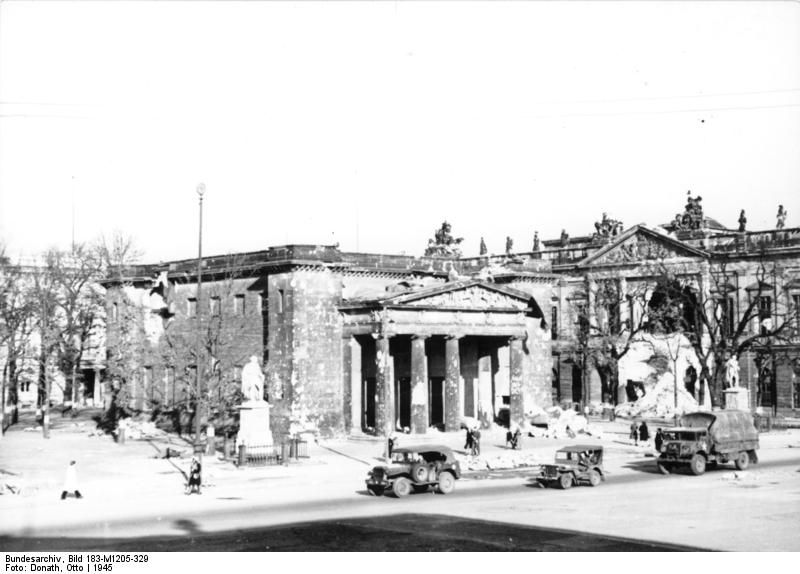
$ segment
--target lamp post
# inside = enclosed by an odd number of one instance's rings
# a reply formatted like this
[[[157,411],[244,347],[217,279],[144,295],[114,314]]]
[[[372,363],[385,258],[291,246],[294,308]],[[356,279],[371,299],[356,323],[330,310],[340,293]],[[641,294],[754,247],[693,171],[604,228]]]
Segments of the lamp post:
[[[196,395],[195,418],[195,427],[194,450],[196,454],[200,449],[202,389],[202,376],[201,372],[203,367],[202,355],[203,348],[202,327],[202,310],[203,308],[201,300],[202,290],[202,227],[203,199],[205,191],[205,185],[201,183],[196,187],[199,203],[199,222],[198,245],[197,276],[196,311]]]

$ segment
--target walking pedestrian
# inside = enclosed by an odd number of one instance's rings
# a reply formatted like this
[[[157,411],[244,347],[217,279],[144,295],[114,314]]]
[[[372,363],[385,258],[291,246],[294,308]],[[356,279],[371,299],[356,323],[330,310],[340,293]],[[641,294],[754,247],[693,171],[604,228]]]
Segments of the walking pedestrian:
[[[195,492],[201,495],[201,464],[199,460],[196,456],[192,456],[189,472],[189,477],[187,485],[186,494],[191,494]]]
[[[661,447],[663,443],[663,432],[661,428],[658,428],[654,438],[655,447],[656,451],[660,452],[661,451]]]
[[[644,444],[648,444],[650,436],[649,434],[649,430],[647,426],[645,421],[642,422],[639,428],[639,440]]]
[[[76,461],[72,460],[67,467],[64,482],[63,489],[61,495],[61,500],[66,499],[69,493],[74,493],[76,499],[80,499],[83,497],[78,489]]]
[[[475,457],[480,455],[480,442],[481,434],[479,429],[475,428],[473,432],[473,440],[472,453]]]
[[[631,425],[630,430],[630,437],[634,442],[636,446],[638,446],[639,436],[639,427],[637,421],[634,420]]]
[[[465,445],[464,448],[466,454],[470,454],[472,450],[474,441],[474,437],[472,429],[468,426],[466,429]]]

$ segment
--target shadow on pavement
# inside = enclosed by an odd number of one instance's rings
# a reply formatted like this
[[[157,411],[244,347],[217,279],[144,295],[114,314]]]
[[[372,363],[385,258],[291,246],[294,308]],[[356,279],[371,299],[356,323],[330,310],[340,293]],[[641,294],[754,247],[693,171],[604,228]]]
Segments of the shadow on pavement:
[[[176,520],[173,525],[180,535],[131,538],[68,538],[0,537],[0,547],[7,551],[118,551],[124,552],[203,551],[328,551],[462,551],[479,552],[502,551],[578,551],[601,552],[634,551],[638,552],[699,551],[704,549],[554,529],[550,529],[440,515],[410,514],[297,523],[265,528],[241,530],[237,529],[214,533],[204,532],[196,522],[191,520]]]

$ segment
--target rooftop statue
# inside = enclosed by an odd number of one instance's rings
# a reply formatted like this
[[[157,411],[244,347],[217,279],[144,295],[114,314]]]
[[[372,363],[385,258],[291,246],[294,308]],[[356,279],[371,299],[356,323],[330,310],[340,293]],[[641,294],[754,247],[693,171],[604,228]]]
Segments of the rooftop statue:
[[[776,229],[783,229],[785,226],[785,221],[787,216],[787,212],[784,208],[783,205],[779,205],[779,209],[777,214],[777,218]]]
[[[444,221],[439,229],[436,231],[433,239],[429,239],[427,247],[424,256],[434,256],[457,257],[461,257],[461,250],[459,246],[464,238],[454,238],[451,233],[451,226],[448,222]]]
[[[691,190],[687,191],[687,203],[683,214],[677,214],[673,222],[673,226],[675,231],[697,230],[702,229],[704,222],[704,217],[702,205],[701,206],[702,197],[698,195],[695,199],[691,197]]]
[[[486,255],[488,252],[486,244],[483,237],[481,237],[480,245],[479,250],[480,248],[479,254],[482,255]]]
[[[540,240],[539,238],[538,231],[535,231],[533,241],[533,251],[536,252],[540,251],[541,247],[540,246]]]
[[[513,249],[513,240],[510,236],[506,236],[506,244],[505,246],[506,254],[509,255],[512,253]]]
[[[602,220],[594,223],[596,231],[592,239],[603,239],[616,236],[620,234],[624,225],[621,221],[614,219],[608,217],[607,213],[602,213]]]
[[[740,232],[744,232],[746,228],[747,219],[745,214],[745,210],[743,209],[742,209],[738,220],[739,226],[738,231]]]

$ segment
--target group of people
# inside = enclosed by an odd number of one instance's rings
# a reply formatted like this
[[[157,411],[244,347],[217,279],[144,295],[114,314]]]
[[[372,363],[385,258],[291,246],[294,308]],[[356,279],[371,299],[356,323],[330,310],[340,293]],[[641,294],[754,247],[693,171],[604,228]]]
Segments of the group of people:
[[[645,421],[632,421],[630,429],[630,437],[638,447],[640,440],[644,445],[650,440],[650,433]]]
[[[480,455],[480,443],[481,435],[480,430],[476,427],[468,428],[466,430],[466,439],[464,449],[468,455],[476,456]]]

